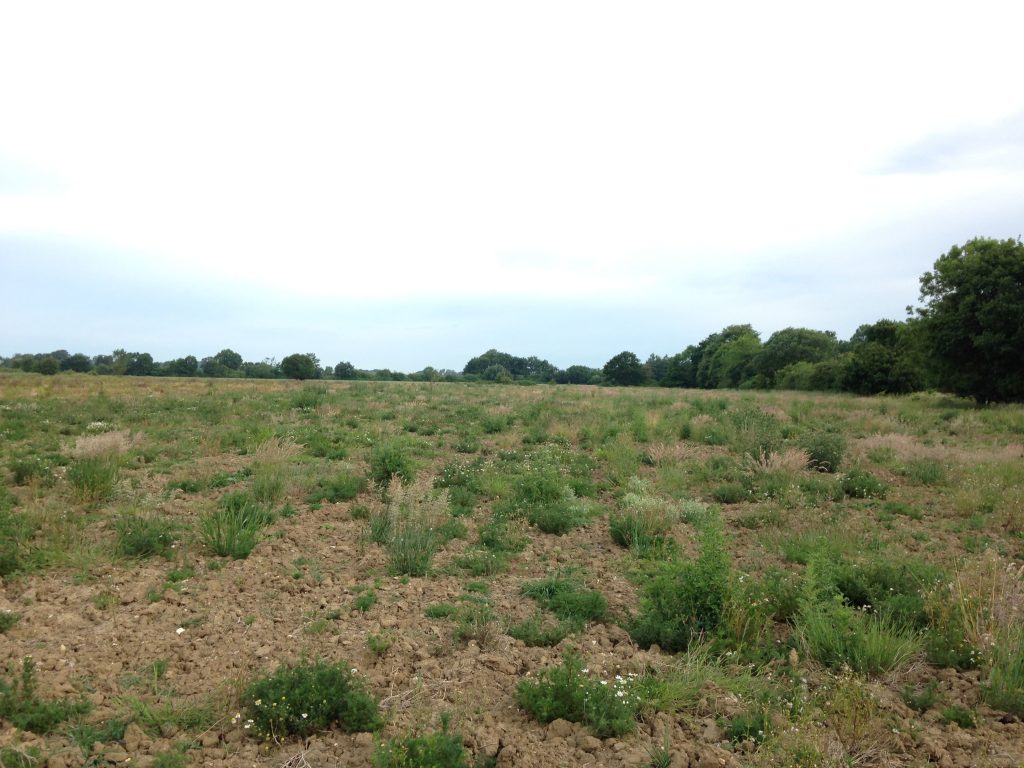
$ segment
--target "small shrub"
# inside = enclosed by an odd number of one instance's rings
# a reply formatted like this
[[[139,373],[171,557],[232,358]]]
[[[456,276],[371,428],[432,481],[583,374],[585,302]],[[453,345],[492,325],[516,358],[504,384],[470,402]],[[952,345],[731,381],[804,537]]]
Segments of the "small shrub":
[[[494,515],[489,522],[478,528],[478,540],[481,546],[494,553],[500,554],[507,553],[517,553],[523,551],[528,543],[526,536],[516,529],[510,521],[499,515]]]
[[[845,439],[841,433],[829,431],[814,431],[804,435],[800,442],[802,449],[808,454],[808,467],[815,470],[828,473],[835,473],[838,469],[842,462],[846,447]]]
[[[0,634],[3,634],[10,630],[17,622],[20,618],[20,614],[12,611],[0,610]]]
[[[662,649],[672,652],[684,651],[694,639],[713,633],[717,630],[730,594],[731,582],[730,570],[720,519],[708,517],[699,532],[700,554],[694,562],[674,562],[665,564],[646,589],[642,599],[640,614],[630,623],[629,632],[638,645],[646,647],[657,643]]]
[[[32,537],[32,528],[22,515],[5,507],[0,498],[0,577],[7,576],[14,573],[24,567],[28,560],[28,545]],[[5,489],[0,488],[0,492]]]
[[[984,700],[989,706],[1020,717],[1024,717],[1024,630],[1018,627],[1016,631],[1016,637],[1006,637],[1008,633],[1004,633],[991,659],[987,678],[984,682],[982,691]]]
[[[455,565],[473,576],[492,576],[505,571],[508,567],[507,559],[503,554],[481,549],[468,552],[455,558]]]
[[[853,468],[841,478],[841,487],[846,496],[853,498],[884,498],[888,489],[887,484],[865,470],[858,468]]]
[[[529,619],[519,624],[510,626],[506,633],[510,636],[521,641],[526,645],[532,647],[550,647],[556,645],[569,635],[579,630],[579,626],[571,622],[565,621],[552,621],[539,611]]]
[[[596,737],[603,738],[626,735],[634,730],[641,703],[629,679],[617,679],[610,682],[592,678],[578,653],[568,651],[563,657],[562,665],[539,672],[535,680],[521,680],[517,688],[517,703],[541,723],[550,723],[557,718],[585,724]]]
[[[174,525],[169,519],[159,516],[150,516],[128,513],[120,516],[114,525],[117,538],[117,552],[126,557],[145,557],[157,555],[167,558],[171,556],[174,539]]]
[[[354,499],[366,488],[367,483],[366,479],[349,470],[343,470],[332,478],[326,479],[320,479],[308,499],[311,504],[323,501],[327,501],[331,503],[337,503]]]
[[[467,642],[474,639],[480,646],[488,645],[496,634],[494,623],[496,617],[488,604],[474,600],[460,607],[452,617],[456,623],[452,635],[455,642]]]
[[[47,484],[51,476],[51,471],[49,466],[43,458],[37,455],[12,459],[8,465],[13,475],[13,481],[15,485],[25,485],[37,479]]]
[[[923,689],[916,689],[909,686],[904,686],[901,696],[905,704],[911,709],[919,713],[925,712],[937,703],[939,699],[938,686],[937,682],[933,680],[926,685]]]
[[[379,488],[386,489],[395,477],[404,484],[411,482],[415,475],[415,469],[406,443],[398,440],[390,440],[373,445],[369,458],[370,478]]]
[[[950,706],[942,710],[941,715],[943,722],[955,724],[961,728],[968,729],[976,727],[977,723],[977,715],[975,711],[957,706]]]
[[[522,593],[536,601],[540,607],[551,612],[560,619],[580,628],[590,621],[602,621],[607,615],[607,601],[599,591],[586,589],[576,579],[553,577],[542,580],[526,583],[522,588]]]
[[[938,460],[925,458],[911,461],[902,469],[901,473],[918,485],[931,486],[945,483],[947,476],[945,467]]]
[[[72,463],[68,468],[66,476],[73,489],[74,496],[82,502],[92,504],[108,500],[112,496],[119,472],[119,460],[116,454],[101,454],[89,456],[83,456]]]
[[[711,491],[712,498],[717,502],[723,504],[736,504],[741,503],[749,499],[750,495],[748,491],[741,483],[735,482],[728,482],[717,486]]]
[[[353,602],[353,608],[364,613],[370,610],[377,603],[377,593],[373,590],[367,590],[356,597]]]
[[[448,618],[454,615],[458,612],[458,607],[452,604],[446,603],[441,603],[428,606],[423,613],[427,618],[438,619]]]
[[[470,768],[467,753],[460,737],[448,732],[448,716],[444,713],[441,718],[441,730],[427,735],[397,739],[391,739],[386,743],[379,743],[373,757],[373,768]]]
[[[45,701],[40,699],[37,694],[35,665],[31,658],[27,657],[23,659],[20,678],[10,681],[0,678],[0,720],[4,720],[19,729],[39,734],[51,733],[60,723],[89,712],[90,706],[87,701],[72,701],[68,699]]]
[[[273,520],[272,514],[254,502],[247,494],[238,493],[225,496],[217,509],[201,517],[199,524],[201,536],[205,545],[216,555],[236,559],[243,559],[250,554],[258,542],[260,531]]]
[[[750,740],[758,744],[764,741],[770,733],[772,724],[769,714],[763,708],[754,711],[739,714],[731,718],[724,729],[726,738],[731,742],[738,743]]]
[[[327,392],[326,388],[322,386],[306,386],[292,392],[290,400],[292,408],[304,411],[310,411],[314,410],[322,404],[326,396]]]
[[[244,706],[254,732],[265,739],[278,739],[293,735],[305,737],[335,725],[345,732],[373,731],[382,724],[376,701],[346,665],[317,662],[281,668],[272,676],[255,681],[248,687],[243,696]]]

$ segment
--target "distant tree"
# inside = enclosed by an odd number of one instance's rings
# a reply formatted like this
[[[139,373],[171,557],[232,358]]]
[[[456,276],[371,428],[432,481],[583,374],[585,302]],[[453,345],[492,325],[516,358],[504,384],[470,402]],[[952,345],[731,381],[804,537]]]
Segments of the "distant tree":
[[[212,358],[229,370],[236,371],[240,369],[243,363],[242,355],[228,348],[220,351]]]
[[[277,378],[280,374],[280,370],[278,364],[272,359],[267,359],[260,362],[244,362],[241,367],[240,372],[245,378],[262,379],[270,379]]]
[[[195,356],[189,355],[188,356],[170,361],[166,365],[167,374],[172,376],[187,377],[191,377],[197,375],[199,367],[198,361]]]
[[[660,384],[665,387],[678,387],[693,388],[697,386],[697,372],[700,358],[698,347],[690,344],[684,351],[668,357],[665,364],[665,369]]]
[[[976,238],[953,248],[935,262],[933,269],[920,278],[922,308],[916,310],[923,323],[923,342],[935,371],[939,386],[959,394],[972,397],[980,403],[1024,400],[1024,246],[1021,240]]]
[[[791,327],[773,333],[762,346],[755,363],[757,370],[765,379],[767,387],[774,384],[777,373],[787,366],[799,362],[817,363],[835,356],[838,352],[838,342],[834,332]]]
[[[38,373],[45,375],[52,375],[57,374],[60,370],[60,361],[52,355],[48,355],[36,361],[33,369]]]
[[[82,373],[86,373],[90,371],[92,367],[92,362],[89,357],[81,353],[77,353],[71,355],[61,362],[61,369],[67,371],[72,371]]]
[[[280,366],[281,371],[285,377],[293,379],[304,380],[317,378],[319,371],[314,355],[297,353],[288,356],[282,359]]]
[[[335,379],[346,380],[356,379],[357,370],[350,362],[343,361],[335,365],[333,373]]]
[[[602,370],[609,383],[616,386],[636,386],[641,385],[646,381],[647,373],[637,356],[632,352],[624,351],[607,361]]]
[[[204,357],[200,363],[200,369],[203,376],[219,378],[231,375],[231,370],[215,357]]]
[[[911,392],[921,388],[924,382],[923,366],[916,353],[913,330],[908,323],[884,319],[871,324],[860,325],[849,341],[850,352],[846,356],[846,366],[842,376],[842,389],[866,395],[882,393],[899,394]]]
[[[704,388],[716,388],[737,387],[756,373],[754,363],[761,349],[759,334],[748,324],[728,326],[720,332],[707,337],[699,346],[699,360],[696,379],[697,386]]]
[[[490,381],[498,383],[509,383],[513,381],[511,373],[503,366],[499,364],[493,364],[487,368],[480,374],[480,378],[486,381]]]
[[[573,365],[562,371],[557,372],[555,380],[561,384],[593,384],[600,380],[602,376],[601,370],[581,365]]]
[[[131,352],[127,353],[123,356],[124,365],[123,374],[131,376],[149,376],[154,374],[155,366],[152,356],[148,353]]]
[[[668,371],[670,358],[666,356],[660,356],[652,353],[648,358],[644,364],[648,379],[656,385],[661,386]]]

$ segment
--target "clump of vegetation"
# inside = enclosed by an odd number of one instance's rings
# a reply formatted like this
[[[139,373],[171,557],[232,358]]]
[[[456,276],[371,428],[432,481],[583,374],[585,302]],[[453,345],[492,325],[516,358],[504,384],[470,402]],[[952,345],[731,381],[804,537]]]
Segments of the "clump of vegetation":
[[[345,466],[331,478],[322,478],[318,480],[315,487],[311,493],[308,500],[311,505],[325,500],[331,503],[337,503],[354,499],[366,488],[367,482],[365,478],[355,473],[354,469]]]
[[[6,503],[2,493],[7,489],[0,489],[0,577],[7,576],[16,572],[27,564],[28,556],[28,546],[32,533],[32,527],[23,515],[11,509]]]
[[[846,448],[846,440],[840,432],[827,430],[813,430],[806,433],[800,441],[800,447],[807,453],[807,464],[809,468],[822,472],[831,473],[837,472],[842,462]]]
[[[377,702],[346,664],[330,664],[319,661],[280,668],[274,675],[257,680],[248,687],[243,696],[244,707],[248,718],[247,723],[256,734],[266,739],[280,739],[291,735],[304,736],[335,726],[349,732],[376,730],[382,723]]]
[[[886,483],[865,470],[858,468],[853,468],[844,475],[841,480],[841,486],[844,493],[849,497],[862,499],[871,498],[884,498],[889,488]]]
[[[23,661],[20,676],[11,680],[0,678],[0,720],[5,720],[19,729],[39,734],[45,734],[52,731],[63,722],[88,712],[90,708],[88,701],[73,701],[69,699],[43,700],[38,697],[35,665],[31,658],[25,657]]]
[[[536,601],[538,605],[579,630],[583,628],[587,622],[604,620],[607,613],[607,601],[599,591],[586,589],[577,577],[570,575],[550,577],[539,581],[529,582],[522,587],[522,593]]]
[[[158,556],[169,558],[173,551],[175,526],[171,520],[159,515],[144,515],[129,512],[121,515],[114,524],[117,540],[117,552],[126,557],[139,557]]]
[[[216,555],[236,559],[245,559],[252,551],[258,542],[261,530],[273,521],[273,514],[265,508],[258,504],[247,494],[242,491],[225,495],[216,509],[204,515],[200,520],[200,534],[205,545]]]
[[[404,486],[397,477],[392,481],[387,494],[387,503],[370,516],[370,539],[384,545],[388,552],[390,569],[395,575],[426,576],[435,552],[456,533],[448,524],[449,520],[447,491],[436,492],[426,482]]]
[[[381,490],[388,488],[396,478],[403,484],[409,483],[415,478],[415,466],[411,457],[408,445],[403,441],[394,439],[377,443],[372,447],[369,458],[370,478]]]
[[[516,695],[518,705],[544,724],[560,719],[582,723],[598,738],[620,736],[633,732],[642,703],[633,678],[618,676],[611,681],[598,679],[584,665],[582,657],[577,652],[567,652],[563,657],[561,666],[541,671],[534,680],[527,679],[520,681]]]
[[[919,632],[896,617],[871,613],[864,609],[859,610],[847,603],[836,587],[828,565],[820,556],[810,562],[807,568],[799,612],[795,620],[795,631],[806,653],[820,662],[835,669],[845,666],[861,674],[876,675],[889,671],[909,661],[922,648]]]
[[[673,525],[680,517],[674,503],[659,497],[654,493],[650,482],[633,476],[629,481],[618,510],[611,513],[609,517],[609,526],[612,539],[621,546],[626,547],[639,556],[658,550],[664,543]]]
[[[387,743],[379,743],[373,757],[373,768],[469,768],[468,756],[460,736],[449,732],[449,718],[446,712],[441,715],[441,730],[424,735],[390,739]]]
[[[646,648],[656,643],[664,650],[676,652],[685,650],[694,639],[712,634],[717,630],[730,594],[731,573],[720,517],[709,513],[701,525],[699,533],[700,554],[695,561],[672,561],[664,564],[645,591],[639,615],[634,618],[629,627],[630,634],[637,643]]]
[[[75,498],[84,503],[93,504],[108,500],[112,495],[118,478],[120,466],[119,458],[115,453],[84,456],[74,461],[68,468],[66,478],[72,487]]]
[[[20,618],[20,614],[12,611],[0,610],[0,634],[6,633],[8,631],[15,625]]]

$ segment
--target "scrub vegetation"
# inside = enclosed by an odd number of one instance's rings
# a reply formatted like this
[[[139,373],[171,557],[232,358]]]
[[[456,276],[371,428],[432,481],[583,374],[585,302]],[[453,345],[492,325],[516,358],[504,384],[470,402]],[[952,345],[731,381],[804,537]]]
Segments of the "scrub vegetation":
[[[1024,756],[1024,408],[928,393],[873,397],[795,392],[427,382],[240,380],[43,374],[0,372],[0,753],[4,765],[225,765],[782,765],[1020,765]]]

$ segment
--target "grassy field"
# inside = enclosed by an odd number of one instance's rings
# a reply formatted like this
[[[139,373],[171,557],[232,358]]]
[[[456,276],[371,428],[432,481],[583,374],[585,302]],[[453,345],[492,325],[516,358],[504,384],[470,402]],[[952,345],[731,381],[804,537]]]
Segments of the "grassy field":
[[[3,374],[0,385],[0,766],[184,765],[613,766],[1022,765],[1024,759],[1024,408],[984,407],[934,394],[897,398],[586,387],[160,379]]]

